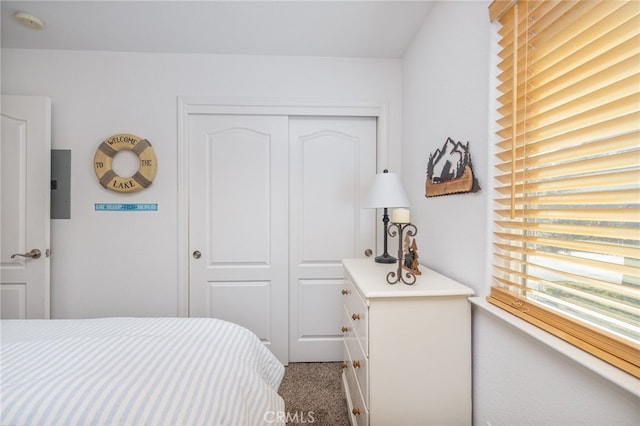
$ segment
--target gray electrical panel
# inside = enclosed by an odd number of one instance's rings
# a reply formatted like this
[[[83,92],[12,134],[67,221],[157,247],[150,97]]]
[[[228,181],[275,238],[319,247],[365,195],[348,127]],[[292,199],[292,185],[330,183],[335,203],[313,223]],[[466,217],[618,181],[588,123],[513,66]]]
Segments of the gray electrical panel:
[[[70,194],[71,172],[71,150],[51,150],[51,219],[70,219]]]

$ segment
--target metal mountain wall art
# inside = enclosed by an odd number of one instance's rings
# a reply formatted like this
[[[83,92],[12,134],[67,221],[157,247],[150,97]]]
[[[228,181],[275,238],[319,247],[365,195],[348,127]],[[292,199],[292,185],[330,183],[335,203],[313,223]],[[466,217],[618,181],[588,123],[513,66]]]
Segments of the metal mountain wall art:
[[[430,154],[427,167],[426,192],[425,197],[431,197],[470,192],[477,192],[481,189],[477,180],[474,175],[471,158],[469,151],[469,141],[465,144],[454,141],[448,137],[442,148],[435,151]]]

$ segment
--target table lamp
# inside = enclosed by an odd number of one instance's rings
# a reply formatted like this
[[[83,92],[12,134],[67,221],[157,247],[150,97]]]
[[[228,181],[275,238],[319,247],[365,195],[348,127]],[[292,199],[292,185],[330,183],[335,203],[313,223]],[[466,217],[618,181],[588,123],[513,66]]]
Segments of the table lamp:
[[[375,258],[375,262],[380,263],[395,263],[398,259],[388,254],[387,248],[388,226],[389,221],[388,208],[405,207],[409,207],[409,202],[398,176],[394,173],[389,173],[386,168],[382,173],[378,173],[374,178],[363,207],[366,208],[384,208],[382,220],[384,231],[383,246],[384,250],[383,254]]]

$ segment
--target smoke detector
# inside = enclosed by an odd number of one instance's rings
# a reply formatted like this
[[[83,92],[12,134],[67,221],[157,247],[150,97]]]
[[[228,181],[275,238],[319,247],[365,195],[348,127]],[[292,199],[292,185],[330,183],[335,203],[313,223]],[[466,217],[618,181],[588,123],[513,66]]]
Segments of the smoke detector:
[[[44,22],[39,18],[33,15],[29,14],[25,12],[16,12],[14,15],[15,20],[24,26],[36,30],[42,30],[45,26]]]

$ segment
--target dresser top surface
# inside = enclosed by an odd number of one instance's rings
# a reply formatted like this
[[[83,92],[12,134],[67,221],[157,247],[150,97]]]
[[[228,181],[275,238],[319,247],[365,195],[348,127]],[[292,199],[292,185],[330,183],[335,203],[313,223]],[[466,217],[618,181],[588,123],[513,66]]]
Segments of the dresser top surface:
[[[363,294],[367,298],[410,297],[447,296],[470,296],[474,294],[472,289],[454,280],[421,265],[420,269],[421,275],[416,276],[416,282],[412,285],[406,285],[401,281],[392,285],[387,282],[386,277],[389,272],[397,272],[397,264],[379,264],[370,259],[344,259],[343,263],[346,271],[357,284]],[[407,272],[403,268],[402,273]]]

